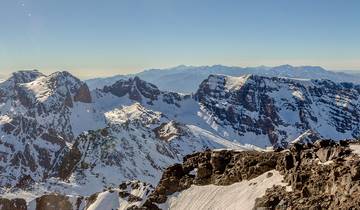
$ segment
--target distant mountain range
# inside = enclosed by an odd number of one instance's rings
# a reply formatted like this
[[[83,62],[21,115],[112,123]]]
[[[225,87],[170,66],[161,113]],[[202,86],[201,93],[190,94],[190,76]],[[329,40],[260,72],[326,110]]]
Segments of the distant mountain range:
[[[231,76],[240,76],[248,74],[271,77],[282,77],[308,79],[327,79],[336,82],[345,82],[360,83],[360,74],[329,71],[317,66],[301,66],[297,67],[289,65],[284,65],[273,67],[259,66],[261,67],[232,67],[220,65],[208,66],[188,66],[182,65],[177,67],[165,69],[154,69],[146,70],[136,74],[120,75],[104,78],[97,78],[86,80],[86,82],[90,89],[100,88],[113,83],[120,79],[124,79],[136,76],[159,87],[159,89],[169,91],[185,93],[194,93],[202,81],[212,74],[221,74]]]

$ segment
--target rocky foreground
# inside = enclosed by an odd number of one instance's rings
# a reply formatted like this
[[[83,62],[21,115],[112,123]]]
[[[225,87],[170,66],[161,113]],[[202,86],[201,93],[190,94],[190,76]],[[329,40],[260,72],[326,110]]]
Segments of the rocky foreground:
[[[118,189],[109,189],[102,193],[98,193],[86,198],[77,198],[54,194],[50,195],[45,195],[28,204],[22,199],[9,200],[0,198],[0,209],[4,210],[29,209],[43,210],[62,209],[70,210],[81,209],[107,209],[99,199],[104,199],[105,193],[113,195],[105,199],[116,199],[118,206],[109,206],[112,202],[108,202],[109,209],[159,209],[165,206],[171,196],[184,191],[195,185],[205,186],[211,184],[221,186],[227,186],[247,180],[253,179],[267,173],[267,177],[273,176],[270,171],[277,170],[284,178],[284,184],[275,186],[266,190],[265,195],[260,195],[254,202],[254,209],[356,209],[360,207],[360,157],[354,148],[360,147],[358,144],[344,141],[337,142],[321,140],[311,144],[293,144],[289,149],[269,152],[249,151],[231,151],[227,150],[199,152],[185,157],[183,163],[174,165],[166,169],[157,187],[154,189],[149,186],[134,182],[120,185]]]
[[[183,164],[178,164],[168,168],[164,173],[162,178],[159,184],[142,207],[145,209],[157,209],[159,205],[166,202],[168,197],[177,192],[186,190],[192,185],[207,185],[211,184],[220,185],[229,185],[246,180],[252,179],[267,172],[275,169],[284,175],[284,180],[292,190],[287,190],[285,186],[274,186],[266,191],[265,195],[256,199],[254,209],[305,209],[309,208],[316,209],[356,209],[360,207],[360,157],[351,150],[348,142],[342,141],[338,143],[322,140],[315,143],[306,145],[296,144],[292,145],[289,150],[269,152],[245,151],[247,152],[225,151],[210,151],[198,153],[185,157]],[[196,174],[191,173],[195,170]]]

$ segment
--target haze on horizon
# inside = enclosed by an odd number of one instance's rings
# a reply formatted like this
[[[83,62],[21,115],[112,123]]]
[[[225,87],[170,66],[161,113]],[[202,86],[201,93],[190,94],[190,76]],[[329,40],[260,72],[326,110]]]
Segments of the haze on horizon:
[[[17,70],[26,69],[38,69],[45,73],[61,70],[67,70],[83,78],[131,73],[151,68],[163,68],[181,65],[211,65],[218,64],[243,67],[264,65],[269,66],[288,64],[297,66],[308,65],[321,66],[330,70],[360,70],[360,12],[360,1],[354,0],[345,1],[327,0],[312,1],[308,0],[298,1],[274,0],[264,1],[226,0],[220,1],[210,0],[109,0],[105,2],[82,0],[75,1],[65,0],[60,1],[38,0],[3,0],[0,5],[0,26],[2,30],[0,37],[0,75],[5,75]]]

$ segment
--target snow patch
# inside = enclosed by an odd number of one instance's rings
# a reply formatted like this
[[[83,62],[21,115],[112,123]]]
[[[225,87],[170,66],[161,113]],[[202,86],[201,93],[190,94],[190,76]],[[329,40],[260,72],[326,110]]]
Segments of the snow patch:
[[[349,146],[353,153],[359,155],[360,155],[360,145],[358,144],[350,144]]]
[[[225,87],[230,90],[236,90],[241,88],[245,83],[251,75],[247,75],[239,77],[235,77],[227,76],[226,78],[226,82]]]
[[[10,117],[6,115],[2,115],[1,117],[0,115],[0,125],[3,125],[11,122],[11,118]]]
[[[228,209],[245,210],[252,209],[255,203],[255,199],[264,196],[267,189],[275,185],[285,186],[286,184],[282,182],[283,177],[276,169],[263,174],[258,177],[251,180],[247,180],[227,186],[205,185],[207,186],[192,186],[188,189],[179,193],[177,193],[168,198],[167,202],[159,207],[163,209],[181,210],[184,209],[190,210],[207,209]],[[271,172],[272,176],[268,177]]]

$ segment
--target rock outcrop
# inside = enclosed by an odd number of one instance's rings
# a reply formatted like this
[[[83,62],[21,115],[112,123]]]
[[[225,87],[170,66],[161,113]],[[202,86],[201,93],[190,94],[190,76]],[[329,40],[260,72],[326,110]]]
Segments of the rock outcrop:
[[[352,152],[347,142],[342,141],[338,143],[327,140],[320,140],[313,144],[309,144],[303,145],[296,143],[287,150],[268,152],[246,151],[239,152],[233,151],[208,151],[186,156],[183,163],[174,165],[170,167],[165,171],[159,184],[144,205],[142,209],[158,209],[159,204],[165,203],[170,195],[187,189],[192,185],[207,185],[211,184],[220,185],[228,185],[245,180],[249,180],[274,169],[279,171],[284,177],[284,182],[288,184],[288,187],[280,186],[275,186],[267,190],[265,196],[256,199],[254,209],[354,209],[359,208],[360,204],[359,194],[360,196],[360,156]],[[292,190],[286,190],[289,186]]]

